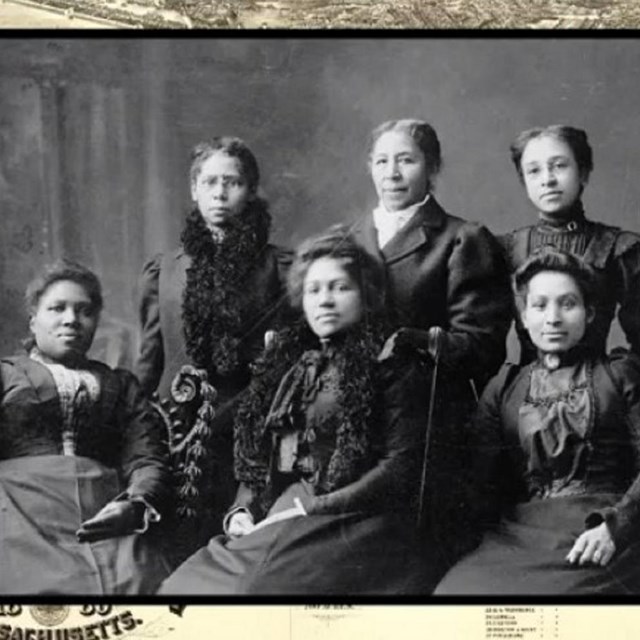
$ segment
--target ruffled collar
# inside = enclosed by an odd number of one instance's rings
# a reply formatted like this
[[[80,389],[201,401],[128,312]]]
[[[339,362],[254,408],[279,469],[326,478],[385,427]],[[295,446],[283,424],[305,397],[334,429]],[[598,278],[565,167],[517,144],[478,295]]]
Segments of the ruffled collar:
[[[311,403],[317,395],[321,385],[321,378],[328,368],[332,369],[334,376],[339,374],[336,366],[331,367],[331,363],[336,364],[341,354],[357,336],[357,332],[345,332],[327,339],[323,339],[313,348],[305,350],[294,365],[280,383],[265,423],[267,430],[277,430],[286,425],[296,398],[303,404]]]
[[[48,367],[53,366],[63,367],[72,370],[90,370],[90,361],[84,356],[68,361],[62,362],[56,361],[48,357],[41,352],[37,346],[35,346],[29,350],[29,358],[39,363]]]
[[[376,404],[376,393],[379,366],[376,359],[386,334],[381,323],[360,323],[353,329],[320,344],[315,336],[311,336],[307,324],[302,322],[284,331],[271,350],[266,351],[256,366],[256,372],[247,394],[238,410],[234,428],[236,477],[255,489],[258,495],[257,502],[266,513],[271,503],[270,463],[272,436],[290,430],[297,400],[311,379],[329,369],[339,382],[334,416],[337,421],[335,449],[331,456],[323,482],[323,491],[330,491],[350,483],[359,475],[370,454],[370,434],[381,413]]]
[[[205,368],[212,380],[216,374],[223,377],[244,372],[245,367],[242,330],[247,312],[253,308],[254,296],[252,290],[247,290],[243,283],[268,240],[270,217],[266,203],[258,198],[250,203],[242,214],[234,217],[222,236],[213,237],[198,209],[191,212],[185,223],[181,238],[184,251],[192,259],[186,274],[186,283],[182,297],[182,317],[186,351],[192,362],[200,368]]]

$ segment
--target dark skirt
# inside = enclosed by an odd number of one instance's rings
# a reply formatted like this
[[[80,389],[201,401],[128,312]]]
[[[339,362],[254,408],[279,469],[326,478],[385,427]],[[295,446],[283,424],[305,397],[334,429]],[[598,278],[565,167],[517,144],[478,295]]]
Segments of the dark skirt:
[[[11,459],[0,462],[0,593],[13,595],[28,594],[51,594],[92,595],[152,593],[168,574],[167,565],[148,534],[135,534],[89,543],[80,543],[75,535],[82,522],[96,514],[104,505],[121,493],[116,471],[88,458],[68,456],[47,455]]]
[[[424,551],[430,545],[416,540],[413,522],[398,514],[369,515],[361,513],[346,513],[338,515],[306,515],[273,523],[240,538],[215,537],[177,569],[162,585],[159,593],[167,595],[223,594],[338,595],[367,594],[399,595],[404,594],[430,594],[444,572],[444,568],[434,561],[429,562]]]
[[[591,513],[616,503],[621,497],[616,494],[599,494],[538,500],[517,505],[510,516],[503,519],[497,529],[486,534],[480,546],[451,569],[437,587],[434,595],[552,595],[573,594],[577,595],[606,594],[615,595],[640,593],[640,542],[618,551],[606,567],[587,565],[580,567],[569,565],[565,559],[579,535],[585,531],[585,519]]]

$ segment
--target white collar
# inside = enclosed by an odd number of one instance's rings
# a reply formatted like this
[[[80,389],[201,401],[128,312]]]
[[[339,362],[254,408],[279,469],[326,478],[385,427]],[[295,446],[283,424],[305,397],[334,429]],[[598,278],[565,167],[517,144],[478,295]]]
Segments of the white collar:
[[[413,217],[421,206],[427,203],[430,197],[430,193],[427,193],[424,199],[420,202],[412,205],[402,210],[394,211],[387,210],[383,203],[379,202],[378,206],[373,210],[373,217],[374,225],[378,233],[378,243],[381,248],[385,246]]]

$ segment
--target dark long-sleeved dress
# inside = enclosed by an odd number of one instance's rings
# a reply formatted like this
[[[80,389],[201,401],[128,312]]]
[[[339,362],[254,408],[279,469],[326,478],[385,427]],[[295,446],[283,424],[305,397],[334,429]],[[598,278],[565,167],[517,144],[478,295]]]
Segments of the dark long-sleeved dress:
[[[250,379],[250,364],[260,353],[264,345],[265,332],[273,327],[283,306],[284,289],[283,280],[290,258],[289,253],[266,243],[247,263],[243,279],[233,284],[242,310],[231,338],[238,343],[238,363],[231,371],[221,373],[214,362],[208,363],[209,376],[208,381],[215,389],[215,415],[206,422],[210,434],[206,453],[201,461],[202,484],[199,497],[195,503],[198,513],[184,543],[189,552],[206,542],[211,535],[220,531],[222,515],[232,500],[236,489],[232,469],[232,425],[238,402]],[[172,384],[185,365],[194,365],[193,359],[188,356],[185,340],[183,309],[183,297],[192,260],[183,249],[153,257],[144,267],[141,286],[141,349],[136,371],[144,390],[150,395],[157,391],[168,412],[175,411],[175,419],[190,427],[200,407],[199,396],[190,404],[178,401]],[[187,522],[181,514],[180,523]]]
[[[143,502],[150,520],[166,516],[171,497],[165,435],[162,424],[145,399],[133,375],[123,370],[113,370],[98,362],[88,361],[83,370],[71,370],[59,365],[49,366],[25,356],[0,360],[0,381],[2,398],[0,412],[0,592],[6,594],[132,594],[153,592],[168,572],[168,565],[159,552],[154,529],[162,525],[147,522],[148,531],[90,543],[78,543],[76,532],[84,521],[93,516],[110,501],[120,498]]]
[[[136,373],[145,392],[150,395],[157,391],[161,398],[170,396],[172,381],[182,365],[192,362],[187,355],[183,330],[183,294],[186,284],[186,274],[192,259],[181,249],[165,254],[158,254],[146,263],[142,272],[140,313],[142,330],[140,354],[136,367]],[[241,339],[241,367],[231,376],[219,376],[211,381],[218,391],[218,419],[225,417],[226,428],[230,429],[233,420],[226,408],[226,404],[236,398],[238,391],[247,385],[249,377],[248,365],[260,354],[264,344],[264,332],[271,328],[275,316],[282,305],[284,274],[290,262],[290,254],[276,247],[268,244],[255,256],[243,282],[237,283],[238,291],[253,303],[241,319],[241,325],[236,328],[237,334]]]
[[[344,381],[337,378],[334,356],[308,350],[282,380],[270,410],[261,453],[240,465],[239,479],[244,480],[231,512],[246,507],[258,522],[294,506],[294,498],[300,499],[308,515],[276,522],[238,538],[217,537],[183,564],[162,586],[161,594],[298,594],[429,593],[442,571],[436,559],[429,565],[414,540],[415,506],[425,407],[423,378],[415,366],[406,366],[401,373],[380,365],[372,417],[367,427],[363,448],[348,445],[343,429],[344,415],[337,399]],[[266,487],[251,484],[251,468],[264,463],[269,469]]]
[[[487,385],[473,429],[481,445],[478,449],[478,478],[489,478],[480,510],[488,522],[499,520],[489,528],[479,548],[454,566],[438,587],[436,594],[627,594],[640,592],[640,375],[640,363],[634,356],[590,357],[578,347],[564,356],[559,368],[550,370],[541,360],[520,368],[509,364]],[[616,554],[606,567],[569,565],[564,559],[581,533],[605,521],[616,545]]]
[[[443,364],[456,375],[466,379],[474,378],[482,385],[495,373],[504,361],[506,336],[511,298],[506,270],[499,243],[485,227],[447,214],[432,195],[406,225],[380,250],[372,215],[366,216],[352,228],[357,239],[385,268],[390,307],[397,325],[428,330],[434,326],[444,329]]]
[[[388,305],[396,325],[427,330],[440,326],[444,333],[434,419],[448,426],[431,443],[431,486],[434,490],[427,505],[427,518],[442,550],[450,549],[453,558],[472,541],[467,542],[469,527],[466,518],[467,507],[462,503],[465,492],[464,470],[468,468],[461,457],[468,448],[465,441],[466,424],[477,402],[470,381],[474,381],[478,393],[504,361],[506,336],[510,322],[511,296],[506,267],[500,245],[485,227],[447,214],[432,195],[410,220],[381,250],[372,215],[368,215],[354,226],[355,237],[384,267],[389,295]]]
[[[640,355],[640,235],[586,219],[581,204],[576,207],[571,216],[559,224],[540,220],[537,224],[518,229],[500,238],[505,250],[509,270],[512,274],[532,254],[544,246],[551,246],[578,256],[594,269],[597,281],[597,304],[595,318],[588,328],[587,340],[596,352],[604,355],[611,324],[616,314],[632,351]],[[515,313],[516,328],[521,347],[521,363],[525,364],[535,358],[536,351],[520,321],[519,314]]]

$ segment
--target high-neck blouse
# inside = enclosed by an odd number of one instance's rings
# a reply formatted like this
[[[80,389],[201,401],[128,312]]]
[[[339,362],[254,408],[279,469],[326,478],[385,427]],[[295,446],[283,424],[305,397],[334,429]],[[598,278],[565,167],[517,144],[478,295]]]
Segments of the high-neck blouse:
[[[536,225],[532,227],[530,239],[530,251],[534,252],[545,246],[551,245],[557,249],[582,257],[585,253],[589,236],[589,232],[583,210],[580,206],[574,210],[571,215],[560,220],[540,217]]]
[[[580,203],[564,220],[539,219],[536,224],[518,229],[500,237],[510,273],[514,273],[529,257],[545,246],[550,246],[570,253],[580,258],[594,270],[597,305],[595,318],[588,328],[586,340],[597,354],[605,355],[610,326],[616,314],[629,344],[634,353],[640,354],[640,235],[596,222],[586,218]],[[521,364],[531,362],[535,357],[536,351],[517,314],[515,314],[516,329],[522,348]]]
[[[100,394],[100,385],[97,375],[88,368],[71,368],[59,363],[51,363],[44,360],[38,351],[34,350],[30,355],[31,359],[43,365],[50,371],[57,391],[62,421],[62,454],[72,456],[76,454],[76,444],[78,431],[86,421],[94,405],[98,402]]]
[[[395,211],[389,211],[381,200],[378,205],[373,211],[373,221],[377,232],[378,242],[378,246],[382,248],[402,229],[407,225],[421,207],[426,204],[430,197],[430,193],[427,193],[423,200],[404,209]]]
[[[322,350],[311,350],[304,353],[300,360],[302,367],[302,376],[299,384],[291,387],[292,396],[285,402],[290,419],[287,423],[288,427],[279,431],[277,435],[277,468],[279,472],[295,474],[299,478],[312,484],[317,492],[321,493],[327,490],[327,473],[331,457],[336,448],[336,435],[342,414],[339,402],[340,385],[339,372],[335,357],[335,351],[330,347]]]
[[[617,543],[636,537],[640,526],[640,360],[634,355],[614,352],[610,357],[592,356],[565,358],[557,369],[547,369],[540,359],[522,367],[508,364],[489,382],[480,401],[473,425],[479,464],[485,471],[476,471],[479,477],[492,468],[490,486],[480,499],[488,511],[509,509],[518,503],[571,495],[617,494],[621,499],[612,507],[601,512]]]
[[[594,418],[594,402],[591,384],[591,366],[589,362],[582,362],[573,366],[567,366],[552,370],[540,363],[531,368],[528,387],[525,399],[518,411],[518,428],[521,445],[526,457],[525,479],[529,496],[545,498],[584,492],[585,457],[589,449],[588,439]]]

